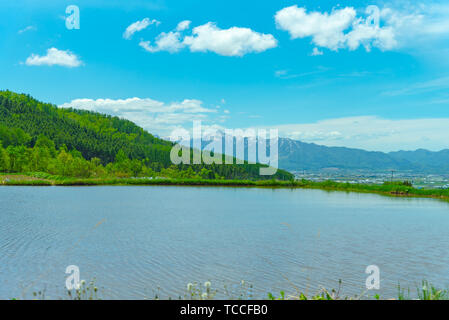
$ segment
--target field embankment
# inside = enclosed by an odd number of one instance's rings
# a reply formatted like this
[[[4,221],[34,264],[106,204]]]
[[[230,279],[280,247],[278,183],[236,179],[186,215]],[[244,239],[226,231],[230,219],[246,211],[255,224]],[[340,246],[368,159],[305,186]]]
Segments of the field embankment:
[[[378,185],[370,184],[360,184],[342,183],[331,181],[317,182],[306,180],[293,180],[289,181],[273,180],[236,180],[214,179],[183,179],[161,178],[119,178],[115,177],[105,178],[85,178],[85,179],[65,177],[51,175],[44,173],[22,173],[18,174],[0,174],[0,185],[13,186],[81,186],[122,185],[147,186],[157,185],[168,186],[195,186],[252,187],[287,188],[296,188],[319,189],[329,191],[339,191],[369,193],[374,193],[388,196],[401,197],[418,197],[435,198],[445,200],[449,200],[449,190],[445,189],[419,189],[415,188],[406,182],[387,182]]]

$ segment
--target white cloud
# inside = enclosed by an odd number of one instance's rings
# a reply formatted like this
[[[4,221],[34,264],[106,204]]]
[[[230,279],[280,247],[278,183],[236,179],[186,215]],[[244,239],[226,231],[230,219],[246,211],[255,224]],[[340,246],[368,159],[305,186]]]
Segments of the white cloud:
[[[311,54],[313,56],[319,56],[324,54],[322,50],[321,52],[317,47],[314,47]]]
[[[68,50],[59,50],[56,48],[49,48],[45,56],[40,56],[36,54],[32,54],[31,56],[26,59],[25,64],[29,66],[39,66],[44,65],[51,66],[55,65],[67,67],[77,67],[83,64],[82,63],[78,56],[74,54]]]
[[[140,46],[144,49],[149,52],[154,52],[155,47],[154,49],[150,44],[150,41],[146,41],[142,40],[139,42],[139,46]]]
[[[152,53],[162,51],[167,51],[171,53],[175,53],[182,49],[185,45],[181,41],[181,36],[180,32],[176,31],[174,32],[172,31],[167,33],[163,32],[159,34],[155,41],[155,46],[151,46],[149,41],[140,41],[139,45],[147,51]]]
[[[257,52],[261,52],[277,46],[277,40],[270,34],[264,34],[256,32],[248,28],[232,27],[228,29],[221,29],[211,22],[194,28],[191,36],[186,36],[184,39],[184,44],[188,45],[192,52],[205,52],[210,51],[225,56],[242,56],[248,53]]]
[[[151,20],[148,18],[144,18],[143,20],[139,21],[137,21],[128,26],[123,34],[123,38],[127,39],[131,39],[134,33],[138,32],[145,29],[149,26],[153,24],[157,25],[161,23],[155,19]]]
[[[449,13],[449,4],[439,4],[431,2],[420,2],[404,2],[402,5],[385,7],[381,11],[381,18],[386,20],[387,24],[395,26],[396,28],[407,29],[413,32],[417,32],[421,34],[436,35],[444,34],[449,35],[449,23],[448,19]]]
[[[311,37],[314,44],[321,47],[325,47],[334,50],[340,48],[345,41],[345,37],[343,31],[349,27],[356,17],[356,11],[350,7],[332,11],[331,14],[316,12],[307,13],[305,8],[300,8],[296,5],[282,9],[275,14],[276,24],[278,28],[289,32],[292,39]]]
[[[191,23],[191,21],[187,20],[186,20],[179,22],[176,28],[177,31],[183,31],[189,28]]]
[[[333,10],[329,13],[325,12],[307,12],[305,8],[295,5],[279,10],[275,15],[275,21],[278,28],[289,32],[292,39],[305,38],[310,37],[313,45],[335,51],[342,49],[355,50],[362,46],[369,52],[373,46],[383,51],[399,49],[409,47],[420,47],[422,42],[440,40],[449,38],[449,4],[419,3],[408,1],[400,2],[388,2],[381,10],[376,6],[369,6],[357,15],[355,8],[349,7]]]
[[[383,8],[380,13],[382,21],[385,21],[385,24],[391,26],[394,30],[396,39],[400,47],[417,47],[422,46],[422,42],[435,41],[446,41],[449,37],[449,4],[436,3],[432,2],[424,3],[406,1],[398,5]]]
[[[270,34],[264,34],[256,32],[248,28],[233,27],[228,29],[221,29],[211,22],[194,28],[189,36],[184,37],[182,33],[186,30],[190,28],[191,21],[185,20],[178,23],[177,27],[173,30],[169,32],[162,32],[155,39],[153,44],[149,41],[141,40],[139,45],[147,51],[153,53],[163,51],[174,53],[179,51],[185,47],[189,47],[192,52],[205,52],[209,51],[226,56],[242,56],[249,53],[257,52],[261,52],[277,46],[277,40]]]
[[[151,132],[161,135],[167,135],[171,130],[185,124],[190,127],[193,120],[208,120],[208,115],[217,113],[217,109],[208,108],[204,107],[202,101],[194,99],[186,99],[180,102],[166,103],[148,98],[139,98],[135,97],[126,99],[76,99],[64,104],[60,105],[61,108],[73,108],[93,111],[125,118],[130,120],[141,126]]]
[[[370,25],[366,25],[362,20],[359,20],[353,24],[353,29],[346,34],[346,45],[350,50],[354,50],[358,49],[361,45],[365,47],[366,51],[370,51],[372,46],[376,47],[383,51],[391,50],[397,47],[397,42],[394,31],[392,27],[374,27]]]
[[[167,32],[163,32],[158,35],[155,40],[155,45],[151,45],[151,42],[142,40],[140,41],[139,45],[147,51],[153,53],[161,51],[167,51],[171,53],[175,53],[179,51],[186,46],[183,42],[181,32],[189,28],[191,21],[185,20],[179,23],[174,31]]]
[[[302,77],[307,77],[323,73],[329,70],[329,68],[318,66],[318,67],[311,71],[299,73],[292,73],[288,70],[278,70],[274,72],[275,77],[282,79],[290,79]],[[313,83],[309,82],[308,82],[307,86],[309,86]],[[313,55],[315,50],[312,52],[312,56]],[[316,56],[320,52],[316,53],[315,51]]]
[[[277,12],[275,16],[276,24],[278,28],[289,32],[292,39],[311,37],[314,45],[336,51],[343,48],[354,50],[363,45],[368,52],[372,45],[383,50],[390,50],[396,46],[393,28],[389,26],[382,27],[372,22],[373,14],[380,14],[379,10],[373,13],[370,6],[367,9],[367,14],[372,14],[367,18],[357,18],[357,14],[355,9],[351,7],[347,7],[340,9],[335,9],[330,13],[312,12],[308,13],[305,8],[295,5],[283,9]],[[316,55],[322,52],[315,47],[313,51],[312,55]]]
[[[34,31],[38,29],[34,26],[31,25],[26,27],[25,28],[18,31],[18,34],[20,34],[24,33],[28,31]]]
[[[449,118],[405,119],[385,119],[374,116],[359,116],[355,117],[322,120],[312,123],[291,124],[272,126],[279,130],[279,135],[283,137],[287,137],[305,142],[314,143],[329,146],[341,146],[365,149],[375,151],[415,150],[419,148],[424,148],[436,151],[442,149],[449,148],[449,132],[447,129],[449,125]]]

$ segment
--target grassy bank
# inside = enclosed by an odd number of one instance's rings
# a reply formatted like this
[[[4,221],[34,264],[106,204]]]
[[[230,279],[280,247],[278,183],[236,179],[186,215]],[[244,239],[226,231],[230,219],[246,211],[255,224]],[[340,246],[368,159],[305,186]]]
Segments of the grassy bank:
[[[277,294],[267,293],[266,296],[258,298],[253,295],[253,285],[243,281],[231,288],[226,285],[221,289],[215,289],[209,280],[203,284],[195,282],[187,284],[186,291],[178,296],[172,297],[162,295],[159,288],[155,291],[153,296],[144,296],[143,299],[160,300],[215,300],[219,299],[236,300],[342,300],[449,300],[449,290],[438,288],[426,281],[422,281],[421,285],[417,285],[414,290],[406,289],[398,285],[398,290],[396,295],[392,297],[385,297],[375,293],[370,293],[366,290],[359,295],[349,296],[341,294],[342,287],[342,283],[340,279],[338,289],[329,290],[322,288],[313,293],[309,293],[297,291],[292,293],[288,293],[281,291]],[[37,300],[103,300],[104,288],[98,288],[93,280],[88,283],[83,280],[80,284],[80,288],[66,291],[67,295],[57,298],[52,298],[47,296],[45,291],[32,292],[32,299]],[[13,298],[13,300],[18,300],[18,298]],[[25,296],[21,299],[27,299]]]
[[[407,183],[399,182],[388,182],[378,185],[340,183],[331,181],[317,182],[306,180],[289,181],[271,180],[263,180],[259,181],[247,180],[182,179],[154,178],[120,178],[114,177],[97,179],[93,178],[86,179],[82,179],[49,175],[44,173],[23,173],[21,174],[0,174],[0,185],[13,186],[81,186],[124,185],[147,186],[155,185],[176,186],[218,186],[241,187],[259,187],[282,188],[302,188],[352,192],[371,193],[400,197],[421,197],[436,198],[445,200],[449,200],[449,190],[443,189],[417,189]]]

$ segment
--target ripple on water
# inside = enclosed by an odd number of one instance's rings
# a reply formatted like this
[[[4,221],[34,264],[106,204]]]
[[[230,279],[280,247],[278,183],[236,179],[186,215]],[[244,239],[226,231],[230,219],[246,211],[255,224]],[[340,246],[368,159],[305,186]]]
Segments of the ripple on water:
[[[347,294],[360,294],[363,290],[366,266],[376,264],[381,268],[382,286],[380,293],[384,296],[396,296],[398,280],[405,286],[413,286],[424,278],[442,286],[449,285],[449,257],[446,252],[449,245],[449,207],[447,203],[426,199],[411,199],[389,198],[366,194],[327,193],[317,190],[293,190],[210,188],[159,187],[28,188],[9,187],[0,190],[0,298],[19,296],[23,287],[30,287],[27,291],[46,288],[48,296],[64,296],[65,267],[70,264],[80,265],[82,279],[94,279],[106,298],[151,298],[155,295],[174,298],[185,295],[186,283],[210,281],[221,290],[225,284],[237,296],[241,280],[253,283],[255,297],[266,297],[267,291],[276,292],[284,290],[293,294],[297,288],[313,293],[321,287],[335,288],[341,278]],[[222,289],[218,297],[226,297]],[[105,221],[95,228],[99,221]]]

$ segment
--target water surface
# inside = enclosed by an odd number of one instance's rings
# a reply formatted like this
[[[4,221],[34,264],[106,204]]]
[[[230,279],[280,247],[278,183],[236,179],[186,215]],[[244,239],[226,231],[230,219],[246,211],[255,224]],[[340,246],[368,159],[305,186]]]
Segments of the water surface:
[[[0,298],[32,298],[32,291],[44,291],[47,298],[65,298],[65,270],[68,265],[79,265],[82,279],[95,279],[102,298],[151,298],[155,296],[176,298],[184,295],[187,283],[210,281],[219,291],[218,297],[237,297],[242,291],[239,286],[241,279],[253,285],[252,295],[263,299],[269,291],[295,293],[297,289],[314,294],[321,286],[337,289],[339,278],[343,281],[343,293],[351,295],[364,293],[367,265],[378,265],[381,271],[381,290],[366,293],[371,296],[377,293],[384,297],[396,296],[398,284],[414,287],[424,278],[439,286],[449,286],[449,204],[431,199],[391,198],[378,195],[307,190],[213,187],[170,187],[166,186],[124,187],[102,186],[98,187],[0,187]],[[228,294],[223,293],[223,286],[228,286]]]

